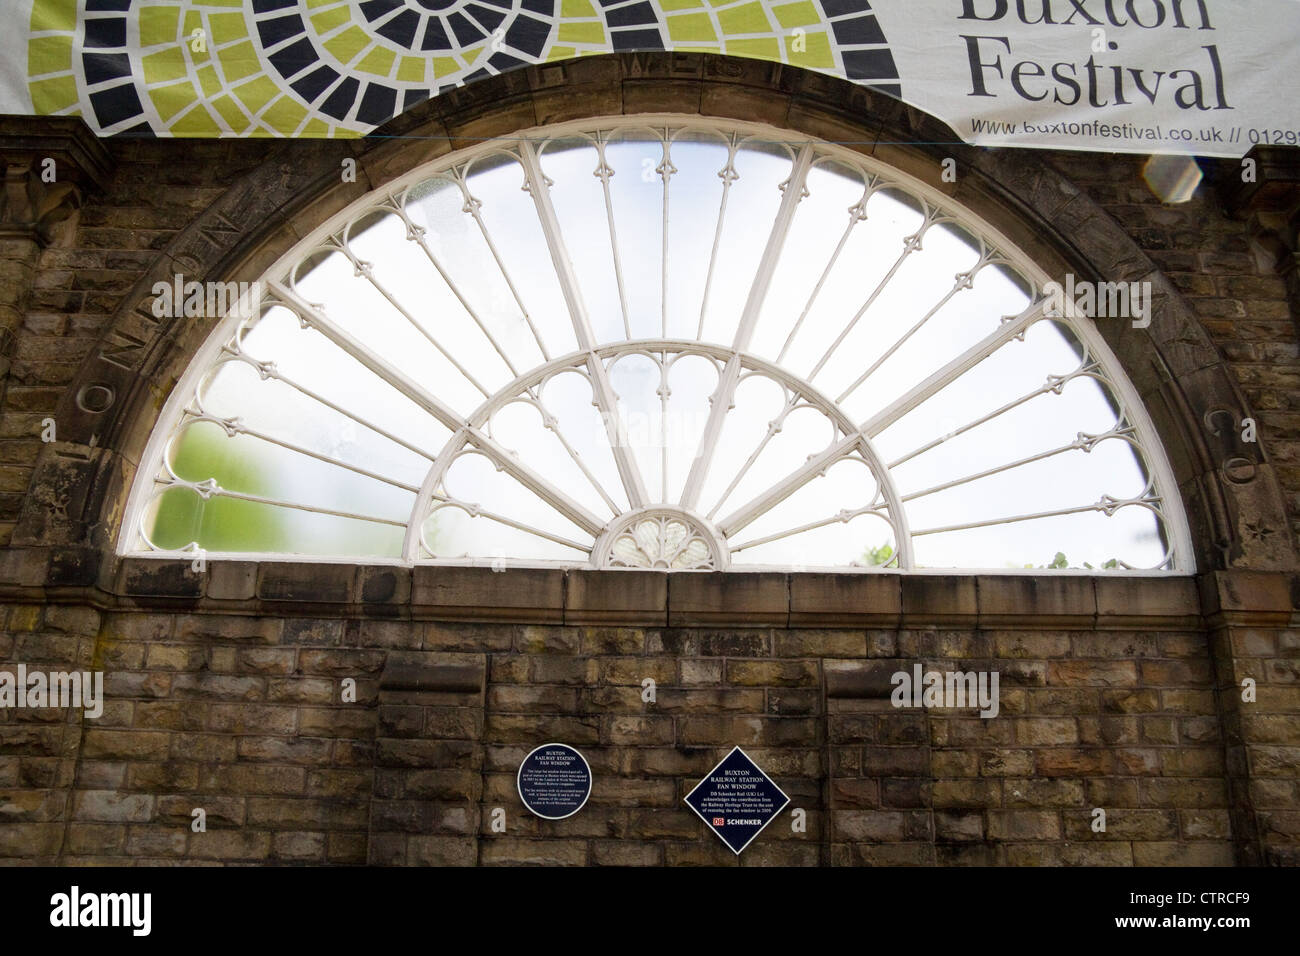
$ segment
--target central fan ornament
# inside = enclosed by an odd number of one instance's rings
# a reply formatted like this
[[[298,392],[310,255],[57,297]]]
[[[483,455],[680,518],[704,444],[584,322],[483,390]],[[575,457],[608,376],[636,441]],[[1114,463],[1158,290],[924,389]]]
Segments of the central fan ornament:
[[[722,570],[725,566],[725,550],[718,535],[703,520],[678,509],[654,508],[623,516],[608,528],[602,537],[598,552],[603,567],[666,570]]]

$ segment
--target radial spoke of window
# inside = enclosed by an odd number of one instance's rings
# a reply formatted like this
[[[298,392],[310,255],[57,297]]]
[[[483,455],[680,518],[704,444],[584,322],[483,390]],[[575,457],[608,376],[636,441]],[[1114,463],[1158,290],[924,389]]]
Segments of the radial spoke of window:
[[[1051,277],[967,208],[870,156],[745,123],[633,116],[550,127],[462,150],[408,173],[337,214],[267,271],[262,303],[222,321],[167,401],[128,502],[123,552],[182,557],[204,552],[413,562],[715,570],[731,567],[1046,568],[1193,570],[1187,525],[1168,462],[1138,397],[1090,319],[1045,314],[1040,291]]]

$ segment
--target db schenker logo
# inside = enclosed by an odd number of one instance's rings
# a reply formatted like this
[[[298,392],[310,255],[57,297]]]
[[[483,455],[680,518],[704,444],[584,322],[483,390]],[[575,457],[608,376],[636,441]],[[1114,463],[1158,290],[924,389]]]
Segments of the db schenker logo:
[[[725,819],[722,817],[714,817],[712,820],[712,826],[725,826]]]

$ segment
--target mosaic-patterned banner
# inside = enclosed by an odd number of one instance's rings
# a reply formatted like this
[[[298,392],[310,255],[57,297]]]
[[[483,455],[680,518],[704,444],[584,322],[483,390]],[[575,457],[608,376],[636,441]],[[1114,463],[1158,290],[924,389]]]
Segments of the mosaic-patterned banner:
[[[825,0],[7,0],[9,29],[0,38],[0,111],[80,115],[101,135],[326,137],[362,135],[440,90],[529,64],[616,51],[678,50],[721,53],[787,63],[849,79],[904,99],[947,121],[969,143],[1241,156],[1257,142],[1296,144],[1300,121],[1295,96],[1276,101],[1300,69],[1300,4],[1294,0]]]

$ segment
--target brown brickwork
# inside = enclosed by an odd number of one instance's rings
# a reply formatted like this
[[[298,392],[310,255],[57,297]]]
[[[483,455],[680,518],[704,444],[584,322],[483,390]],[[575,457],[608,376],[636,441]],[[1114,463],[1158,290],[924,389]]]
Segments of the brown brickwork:
[[[1108,582],[1082,578],[853,578],[849,590],[832,576],[799,576],[806,591],[822,584],[882,615],[871,627],[746,626],[739,610],[708,626],[672,627],[675,577],[663,597],[632,610],[662,625],[623,627],[578,624],[590,611],[562,573],[555,605],[504,609],[499,622],[428,619],[435,607],[402,601],[378,609],[361,604],[366,572],[337,590],[301,593],[294,613],[275,613],[277,599],[215,599],[233,566],[216,564],[192,598],[176,576],[172,596],[162,595],[156,563],[135,561],[119,576],[133,587],[97,592],[102,607],[11,602],[0,644],[6,659],[54,669],[99,667],[108,673],[104,713],[97,721],[53,711],[7,711],[0,726],[3,857],[66,862],[196,860],[409,864],[737,862],[680,801],[731,745],[742,745],[808,815],[804,834],[779,819],[742,857],[743,864],[1169,864],[1294,863],[1297,762],[1296,631],[1281,626],[1292,614],[1287,576],[1209,575],[1202,595],[1186,580],[1147,581],[1144,601],[1117,623],[1106,614]],[[596,775],[591,803],[572,819],[547,823],[525,813],[514,790],[514,774],[524,753],[552,739],[579,747]],[[1001,714],[893,708],[889,675],[919,663],[926,669],[999,672]],[[538,595],[555,572],[461,572],[465,598],[509,582]],[[1008,614],[1017,591],[1041,581],[1070,612],[1044,628],[1031,608]],[[312,565],[263,567],[255,592],[274,595]],[[955,586],[946,602],[935,597],[945,580],[973,584],[973,606]],[[1242,676],[1257,679],[1257,703],[1239,703]],[[207,812],[207,833],[188,828],[195,807]],[[1090,828],[1096,807],[1106,810],[1106,832]],[[525,612],[557,624],[508,623]],[[342,700],[343,680],[355,680],[355,703]],[[491,828],[496,809],[504,811],[505,833]],[[713,577],[725,590],[745,575]],[[642,696],[646,678],[656,682],[653,701]]]
[[[666,54],[588,58],[488,79],[421,105],[366,142],[112,141],[79,146],[65,119],[0,126],[0,141],[41,133],[77,176],[75,193],[46,198],[29,190],[31,142],[10,149],[10,171],[34,206],[58,211],[43,223],[12,202],[0,244],[0,337],[11,332],[0,427],[0,665],[105,671],[107,700],[100,719],[57,711],[0,710],[0,861],[405,864],[737,864],[681,799],[733,745],[742,745],[807,814],[804,833],[782,816],[742,855],[740,864],[1231,865],[1300,863],[1300,414],[1300,363],[1286,257],[1260,257],[1259,211],[1226,184],[1234,164],[1206,164],[1212,181],[1184,206],[1162,206],[1141,180],[1141,157],[948,147],[951,131],[867,90],[771,64]],[[222,562],[197,575],[186,563],[113,558],[125,492],[162,403],[212,324],[152,318],[147,289],[162,275],[249,281],[338,208],[414,166],[474,140],[562,119],[646,110],[732,116],[850,143],[957,195],[1055,273],[1153,282],[1159,295],[1150,329],[1099,324],[1160,428],[1193,526],[1199,574],[1194,580],[1064,576],[688,575]],[[554,739],[580,748],[595,773],[592,799],[577,816],[549,823],[528,815],[514,790],[514,772],[529,749]],[[890,675],[914,667],[999,672],[1001,714],[893,708]],[[958,183],[942,183],[938,159],[958,159]],[[340,161],[357,159],[358,183],[340,183]],[[1259,422],[1259,443],[1241,442],[1243,418]],[[43,419],[55,419],[58,441],[41,442]],[[1294,209],[1278,186],[1268,209]],[[206,811],[206,833],[190,829],[196,808]],[[1106,831],[1092,829],[1095,809],[1106,810]]]

